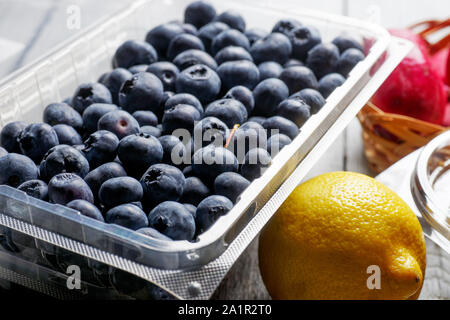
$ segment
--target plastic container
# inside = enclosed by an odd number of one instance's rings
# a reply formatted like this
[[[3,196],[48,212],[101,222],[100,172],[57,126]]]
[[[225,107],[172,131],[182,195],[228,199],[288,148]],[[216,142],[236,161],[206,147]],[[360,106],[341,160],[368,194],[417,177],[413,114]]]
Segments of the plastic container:
[[[158,269],[179,270],[190,270],[204,267],[230,249],[233,245],[237,246],[227,261],[235,260],[266,222],[326,148],[343,129],[404,56],[410,47],[407,42],[398,40],[393,44],[391,37],[383,28],[357,20],[285,6],[281,3],[263,5],[258,1],[248,1],[244,4],[236,1],[212,1],[219,12],[231,8],[239,11],[245,18],[249,27],[257,27],[269,30],[276,21],[282,18],[296,18],[304,23],[317,26],[326,42],[344,32],[350,32],[371,45],[366,58],[353,69],[345,83],[328,97],[326,105],[306,122],[298,136],[274,158],[271,167],[245,191],[240,200],[228,214],[220,219],[194,243],[184,241],[164,242],[146,237],[116,225],[110,225],[89,219],[68,208],[43,202],[29,197],[23,193],[7,186],[0,186],[0,224],[6,226],[3,230],[3,242],[21,258],[47,267],[61,264],[56,261],[64,250],[81,254],[73,261],[83,264],[87,269],[106,270],[106,266],[94,262],[94,259],[170,287],[167,274],[180,276],[180,271],[165,273]],[[62,100],[71,95],[79,83],[96,80],[103,72],[110,70],[111,59],[117,47],[126,39],[143,39],[147,31],[158,24],[177,19],[182,19],[184,9],[190,1],[138,1],[116,14],[98,23],[76,38],[68,41],[32,65],[19,70],[0,83],[0,125],[16,120],[32,122],[41,121],[43,108],[49,103]],[[258,228],[246,235],[243,242],[238,239],[249,228],[252,221],[258,224]],[[170,290],[179,294],[185,288],[184,284],[178,284]],[[264,213],[264,219],[256,222],[255,215]],[[204,297],[208,296],[203,293],[190,296]],[[97,271],[94,281],[100,277]]]

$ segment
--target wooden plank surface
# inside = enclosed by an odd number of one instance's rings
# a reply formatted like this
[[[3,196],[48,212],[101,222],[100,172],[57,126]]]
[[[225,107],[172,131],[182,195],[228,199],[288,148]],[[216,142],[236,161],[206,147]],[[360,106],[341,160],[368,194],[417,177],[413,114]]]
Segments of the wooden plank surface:
[[[79,31],[66,28],[68,6],[75,5],[81,9],[81,24],[82,28],[125,5],[133,0],[62,0],[0,0],[0,40],[11,41],[5,46],[12,49],[15,44],[18,54],[6,64],[2,64],[2,51],[0,51],[0,77],[35,59],[62,41]],[[367,19],[368,15],[388,27],[404,26],[420,19],[436,17],[443,17],[450,12],[450,1],[446,0],[423,1],[417,0],[314,0],[284,0],[288,4],[339,14],[347,14],[354,17]],[[257,256],[257,240],[255,240],[233,267],[214,295],[214,299],[270,299],[259,274]],[[354,171],[372,175],[363,156],[363,146],[360,138],[361,128],[357,120],[355,119],[311,171],[307,178],[326,172],[342,170]],[[450,296],[450,274],[441,271],[450,267],[450,258],[431,243],[427,243],[429,254],[427,281],[424,288],[424,298],[436,298],[435,292],[442,292],[443,295]]]

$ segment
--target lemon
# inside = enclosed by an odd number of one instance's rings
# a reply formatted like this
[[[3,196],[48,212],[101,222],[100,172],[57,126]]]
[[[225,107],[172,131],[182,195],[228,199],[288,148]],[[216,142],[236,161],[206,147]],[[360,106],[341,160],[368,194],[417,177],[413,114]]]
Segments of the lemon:
[[[280,208],[262,232],[259,245],[259,258],[260,270],[267,289],[273,299],[416,299],[420,293],[425,275],[426,257],[426,247],[421,227],[415,215],[405,202],[391,190],[371,177],[351,172],[335,172],[321,175],[306,182],[297,187]]]

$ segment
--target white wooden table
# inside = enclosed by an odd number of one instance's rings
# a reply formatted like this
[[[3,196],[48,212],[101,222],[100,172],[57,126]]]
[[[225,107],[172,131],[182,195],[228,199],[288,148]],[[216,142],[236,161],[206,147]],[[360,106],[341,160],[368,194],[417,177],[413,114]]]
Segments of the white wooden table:
[[[67,28],[68,10],[72,4],[78,6],[81,11],[81,29],[100,18],[120,8],[133,0],[0,0],[0,77],[32,61],[68,37],[80,31]],[[410,0],[284,0],[288,3],[303,7],[365,19],[369,16],[375,21],[387,27],[402,27],[417,21],[429,18],[442,18],[450,12],[450,0],[432,0],[428,1]],[[370,171],[364,158],[361,137],[361,128],[356,118],[336,140],[322,160],[318,162],[310,173],[309,178],[325,172],[344,170],[374,175]],[[262,283],[257,264],[257,243],[255,242],[237,262],[214,296],[215,298],[230,299],[266,299],[270,298]],[[427,243],[428,257],[427,277],[422,298],[439,298],[439,294],[450,298],[450,258],[431,243]]]

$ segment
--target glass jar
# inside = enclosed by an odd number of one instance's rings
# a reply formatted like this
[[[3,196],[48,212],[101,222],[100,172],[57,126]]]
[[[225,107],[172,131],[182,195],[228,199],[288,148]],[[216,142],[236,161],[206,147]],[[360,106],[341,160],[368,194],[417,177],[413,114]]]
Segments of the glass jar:
[[[442,242],[450,246],[450,130],[441,134],[428,143],[422,150],[419,155],[411,178],[411,193],[415,203],[422,216],[433,229],[438,231],[439,235],[446,239]]]

